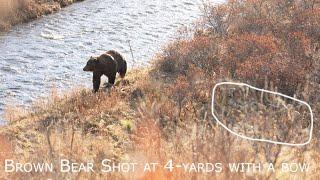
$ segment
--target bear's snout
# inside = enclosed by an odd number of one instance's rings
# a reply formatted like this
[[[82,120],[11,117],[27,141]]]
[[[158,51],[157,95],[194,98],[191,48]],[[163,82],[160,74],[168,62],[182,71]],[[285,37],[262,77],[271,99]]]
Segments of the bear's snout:
[[[83,69],[83,71],[90,71],[90,67],[89,69],[86,65]]]
[[[85,68],[84,66],[83,71],[88,71],[86,67]]]

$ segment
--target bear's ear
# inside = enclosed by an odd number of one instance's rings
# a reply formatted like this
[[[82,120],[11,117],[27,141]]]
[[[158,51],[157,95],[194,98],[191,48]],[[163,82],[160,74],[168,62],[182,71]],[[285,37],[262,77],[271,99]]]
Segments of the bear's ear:
[[[95,60],[97,58],[92,56],[91,55],[90,60]]]

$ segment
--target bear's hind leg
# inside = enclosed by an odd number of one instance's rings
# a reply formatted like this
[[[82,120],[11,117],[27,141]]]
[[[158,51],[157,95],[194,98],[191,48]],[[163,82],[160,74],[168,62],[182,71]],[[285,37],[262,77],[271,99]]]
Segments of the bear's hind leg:
[[[123,66],[119,71],[120,77],[123,79],[125,77],[127,70],[127,65],[126,61],[123,62]]]
[[[116,74],[107,76],[108,78],[108,83],[114,85],[116,77]]]

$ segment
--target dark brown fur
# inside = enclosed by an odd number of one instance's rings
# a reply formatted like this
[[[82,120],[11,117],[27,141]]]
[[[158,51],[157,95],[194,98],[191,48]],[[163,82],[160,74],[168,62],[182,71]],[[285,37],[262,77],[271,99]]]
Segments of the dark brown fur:
[[[118,66],[117,71],[120,75],[121,78],[124,78],[127,71],[127,64],[122,55],[116,51],[114,50],[110,50],[106,52],[106,54],[111,55],[117,63]]]
[[[107,54],[102,54],[101,56],[97,57],[91,57],[88,61],[86,65],[83,69],[84,71],[88,71],[93,72],[93,88],[94,92],[97,92],[99,89],[101,81],[101,76],[104,75],[108,77],[108,82],[113,85],[115,81],[116,75],[118,68],[117,62],[111,55]]]

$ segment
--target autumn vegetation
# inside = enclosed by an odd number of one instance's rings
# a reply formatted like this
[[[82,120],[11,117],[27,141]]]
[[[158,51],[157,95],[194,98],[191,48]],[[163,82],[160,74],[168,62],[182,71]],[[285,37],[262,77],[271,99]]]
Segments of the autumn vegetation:
[[[31,21],[40,17],[43,15],[50,14],[59,10],[63,7],[64,7],[77,1],[83,1],[81,0],[0,0],[0,31],[5,31],[9,30],[12,26],[17,24]]]
[[[282,171],[255,173],[233,173],[226,169],[221,173],[199,173],[176,170],[170,172],[160,169],[152,173],[117,173],[107,174],[100,172],[92,173],[65,173],[3,174],[0,177],[13,178],[24,176],[58,179],[98,178],[181,179],[303,179],[317,179],[320,175],[319,153],[320,77],[320,56],[319,52],[320,24],[320,3],[316,0],[231,0],[223,4],[215,5],[205,2],[203,6],[203,17],[193,25],[181,28],[175,41],[171,42],[156,55],[151,66],[140,70],[130,70],[126,82],[120,81],[111,89],[92,94],[90,90],[78,88],[62,95],[53,92],[49,98],[36,101],[31,110],[23,110],[13,106],[6,109],[6,117],[8,124],[1,129],[1,141],[9,145],[1,148],[0,159],[9,158],[22,162],[51,162],[58,163],[59,159],[65,158],[78,162],[90,161],[99,164],[103,158],[111,158],[118,162],[159,162],[164,164],[171,159],[177,163],[208,162],[215,163],[220,162],[225,165],[231,162],[258,162],[273,163],[278,170],[283,162],[306,162],[310,164],[309,172],[287,173]],[[257,87],[279,92],[306,101],[312,107],[314,118],[313,140],[307,146],[292,147],[260,142],[253,142],[235,137],[219,125],[211,115],[211,93],[215,84],[222,81],[244,82]],[[231,91],[221,87],[217,94],[216,109],[218,114],[222,115],[222,121],[232,129],[253,137],[264,137],[279,141],[292,142],[304,142],[310,128],[310,115],[305,107],[284,98],[235,87]]]

